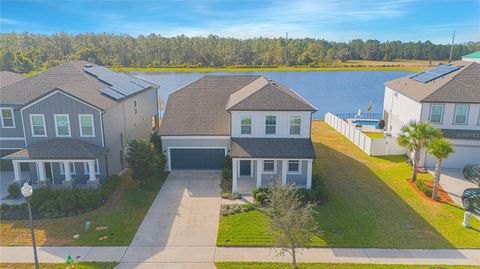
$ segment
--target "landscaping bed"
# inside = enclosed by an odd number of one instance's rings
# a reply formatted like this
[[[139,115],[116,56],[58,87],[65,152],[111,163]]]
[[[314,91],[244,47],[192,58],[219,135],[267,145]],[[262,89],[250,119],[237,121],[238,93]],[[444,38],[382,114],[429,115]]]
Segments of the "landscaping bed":
[[[120,183],[105,204],[89,212],[75,216],[52,219],[48,219],[34,220],[37,244],[42,245],[56,246],[77,245],[87,245],[91,246],[102,245],[115,245],[120,246],[129,245],[162,184],[168,173],[161,173],[153,180],[146,183],[132,180],[130,173],[126,173],[122,178]],[[5,246],[14,246],[31,245],[30,229],[26,220],[2,220],[0,223],[0,245]],[[91,224],[91,230],[85,230],[85,225],[88,220]],[[78,239],[73,238],[74,235],[79,235]]]
[[[419,195],[425,199],[435,202],[439,202],[449,204],[453,204],[454,202],[451,198],[444,190],[441,186],[439,186],[437,196],[438,194],[438,200],[434,200],[430,197],[432,197],[433,185],[433,181],[423,180],[418,180],[414,183],[411,179],[407,180],[407,181],[410,186],[415,189],[415,190]]]
[[[318,173],[325,181],[325,189],[329,201],[316,207],[316,217],[321,231],[312,243],[312,246],[347,247],[407,248],[480,248],[480,221],[471,218],[472,229],[467,229],[461,225],[464,212],[461,208],[443,203],[433,203],[420,196],[405,180],[411,176],[412,167],[406,164],[406,156],[394,156],[376,157],[368,156],[344,137],[322,121],[312,121],[312,139],[317,157],[313,169],[314,174]],[[220,218],[217,244],[223,246],[272,246],[273,239],[268,232],[267,218],[261,212],[254,210]],[[432,181],[434,177],[428,174],[418,174],[418,180]]]

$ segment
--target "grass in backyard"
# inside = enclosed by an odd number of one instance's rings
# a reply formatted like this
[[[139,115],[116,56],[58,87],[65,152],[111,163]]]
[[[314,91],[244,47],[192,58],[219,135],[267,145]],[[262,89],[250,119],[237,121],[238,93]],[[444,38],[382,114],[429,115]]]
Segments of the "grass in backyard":
[[[298,266],[299,269],[470,269],[479,268],[479,266],[446,265],[401,265],[379,264],[360,264],[338,263],[299,263]],[[216,264],[217,269],[287,269],[292,268],[292,265],[288,263],[281,263],[259,262],[221,262]]]
[[[459,206],[426,200],[417,193],[405,180],[411,176],[412,168],[407,165],[405,156],[372,157],[367,155],[348,140],[322,121],[314,121],[312,125],[312,137],[317,157],[313,169],[325,178],[328,201],[316,208],[318,222],[322,232],[312,241],[312,246],[347,247],[408,248],[480,248],[480,223],[476,218],[471,219],[472,228],[468,229],[461,225],[464,212]],[[274,240],[268,234],[266,218],[258,210],[220,218],[220,223],[217,244],[224,246],[270,246]],[[431,174],[420,174],[419,179],[432,180]]]
[[[87,245],[91,246],[114,245],[122,246],[130,243],[156,195],[167,175],[163,173],[155,182],[145,186],[136,181],[132,180],[129,174],[127,173],[109,200],[101,207],[97,209],[78,216],[47,220],[34,220],[36,234],[37,244],[54,246],[59,245]],[[12,246],[31,245],[31,240],[29,227],[27,221],[0,221],[0,245],[5,246]],[[93,227],[90,231],[85,231],[84,226],[86,221],[91,221]],[[105,226],[109,228],[103,230],[94,230],[98,226]],[[80,238],[76,240],[72,239],[74,234],[79,234]],[[101,236],[105,239],[100,240]]]
[[[74,263],[76,269],[111,269],[115,267],[117,263],[111,262],[77,262],[79,263]],[[0,263],[0,269],[29,269],[34,268],[34,264],[27,264],[29,263],[24,264],[20,263],[21,264],[4,264]],[[63,264],[43,263],[44,264],[40,264],[40,269],[65,269],[67,265]]]
[[[380,132],[363,132],[363,134],[364,134],[370,138],[374,139],[383,138],[384,138],[384,134]]]

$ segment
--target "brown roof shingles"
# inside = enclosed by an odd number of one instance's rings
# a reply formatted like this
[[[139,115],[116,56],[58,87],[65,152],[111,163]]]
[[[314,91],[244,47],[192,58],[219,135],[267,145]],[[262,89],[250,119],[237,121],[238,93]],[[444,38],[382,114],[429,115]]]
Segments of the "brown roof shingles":
[[[26,78],[25,76],[13,72],[7,71],[0,71],[0,87],[3,87],[17,82]]]

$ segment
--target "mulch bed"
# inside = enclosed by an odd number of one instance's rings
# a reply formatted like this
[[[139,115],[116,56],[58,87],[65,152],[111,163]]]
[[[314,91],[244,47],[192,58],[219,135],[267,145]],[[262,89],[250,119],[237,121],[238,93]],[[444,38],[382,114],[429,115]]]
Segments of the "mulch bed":
[[[444,203],[451,204],[455,203],[454,202],[449,195],[445,192],[441,186],[439,186],[438,193],[438,200],[434,200],[432,199],[419,189],[418,188],[414,182],[410,179],[406,180],[410,186],[422,197],[430,201]],[[429,188],[433,190],[433,182],[427,181],[423,183]]]

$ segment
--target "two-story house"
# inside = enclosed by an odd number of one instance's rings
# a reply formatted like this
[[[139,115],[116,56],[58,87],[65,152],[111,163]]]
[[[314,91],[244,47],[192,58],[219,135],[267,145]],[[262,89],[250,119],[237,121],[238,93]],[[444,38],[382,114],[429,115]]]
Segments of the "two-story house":
[[[1,132],[0,147],[2,155],[2,163],[8,162],[13,168],[15,182],[27,180],[40,184],[62,184],[68,186],[75,184],[86,184],[95,186],[109,176],[120,172],[126,165],[124,160],[127,144],[130,139],[148,139],[152,129],[152,118],[158,115],[157,100],[157,86],[121,73],[114,72],[104,67],[84,61],[72,61],[27,78],[0,87]],[[29,178],[22,178],[21,170],[28,171]]]
[[[458,61],[448,65],[443,65],[427,71],[393,80],[385,83],[384,112],[384,118],[386,122],[385,128],[387,132],[394,136],[400,134],[402,126],[412,121],[422,122],[429,121],[435,127],[442,130],[445,137],[449,139],[454,146],[455,152],[447,159],[443,161],[443,166],[447,168],[462,168],[467,164],[480,164],[480,63],[465,61]],[[424,151],[421,158],[420,166],[435,167],[435,160]]]
[[[162,139],[162,147],[167,157],[169,170],[184,169],[202,169],[207,170],[223,168],[225,155],[230,155],[232,159],[232,192],[249,193],[256,187],[264,187],[276,180],[280,180],[284,183],[292,182],[301,187],[311,188],[312,164],[315,154],[310,136],[311,130],[311,117],[316,108],[292,90],[262,76],[205,76],[170,94],[159,131]]]

